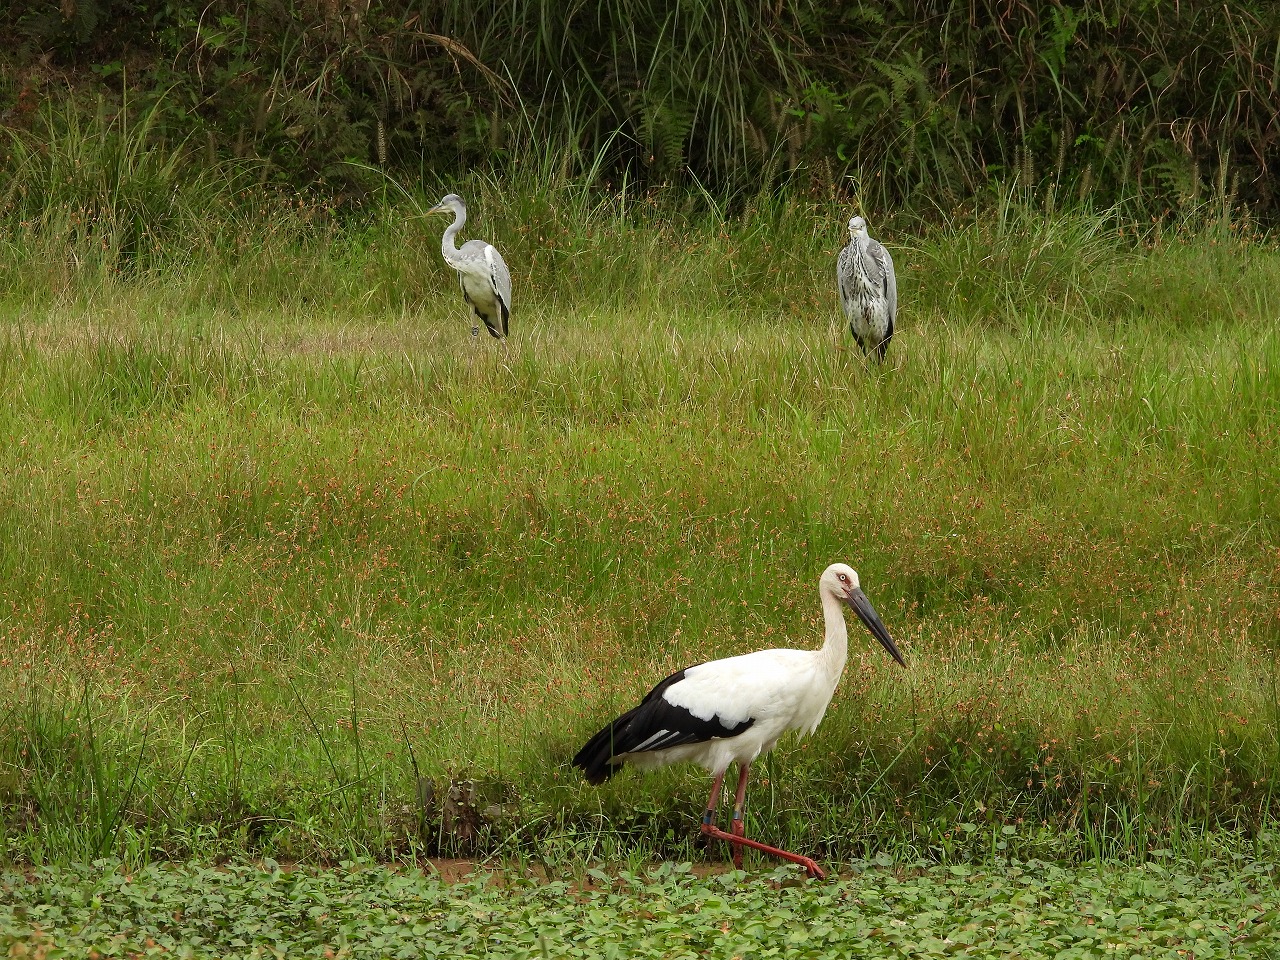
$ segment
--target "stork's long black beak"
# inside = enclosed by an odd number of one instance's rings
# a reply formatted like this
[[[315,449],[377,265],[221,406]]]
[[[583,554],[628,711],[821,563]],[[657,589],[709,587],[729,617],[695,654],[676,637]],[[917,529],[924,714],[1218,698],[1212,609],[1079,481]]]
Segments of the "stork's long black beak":
[[[869,600],[861,589],[854,588],[845,599],[862,622],[886,650],[901,666],[906,667],[905,661]]]

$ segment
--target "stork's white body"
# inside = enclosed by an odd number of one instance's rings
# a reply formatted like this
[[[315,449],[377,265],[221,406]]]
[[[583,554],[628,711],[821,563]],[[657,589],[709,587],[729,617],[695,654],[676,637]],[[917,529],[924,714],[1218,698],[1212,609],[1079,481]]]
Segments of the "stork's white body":
[[[784,733],[794,730],[805,736],[816,730],[827,710],[847,660],[847,628],[839,600],[824,591],[825,642],[820,650],[770,649],[705,663],[685,669],[683,679],[667,688],[663,695],[668,702],[703,720],[715,719],[728,728],[753,721],[741,734],[628,755],[626,759],[640,769],[652,769],[675,762],[692,761],[714,774],[721,774],[733,763],[749,764],[762,754],[772,750]]]
[[[735,863],[741,865],[741,848],[749,847],[802,864],[815,878],[825,875],[814,860],[744,837],[743,808],[750,765],[757,757],[773,748],[785,732],[813,733],[824,716],[846,663],[848,635],[841,604],[846,602],[890,654],[902,665],[904,659],[860,587],[856,571],[844,564],[833,564],[823,573],[819,584],[825,623],[824,643],[819,650],[773,649],[703,663],[672,674],[649,691],[640,704],[605,726],[582,747],[572,761],[593,785],[605,782],[627,762],[645,770],[683,761],[698,763],[715,776],[701,831],[735,845]],[[715,810],[726,769],[735,761],[740,769],[731,834],[714,826]]]

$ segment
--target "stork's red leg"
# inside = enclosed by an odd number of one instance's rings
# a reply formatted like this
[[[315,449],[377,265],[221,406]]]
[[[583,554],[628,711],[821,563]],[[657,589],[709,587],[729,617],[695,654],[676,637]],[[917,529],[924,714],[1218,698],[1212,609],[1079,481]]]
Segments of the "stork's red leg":
[[[714,824],[715,815],[725,771],[721,771],[714,779],[707,806],[704,812],[701,829],[704,834],[715,829]]]
[[[731,833],[736,837],[740,838],[745,835],[744,812],[745,795],[750,769],[750,764],[739,763],[739,779],[736,791],[731,826]],[[733,861],[736,869],[742,869],[743,852],[741,845],[733,845]]]
[[[784,850],[741,836],[735,836],[713,826],[703,828],[703,833],[709,836],[726,841],[731,844],[745,846],[804,866],[811,877],[818,879],[825,879],[826,875],[825,871],[811,858]]]
[[[703,818],[702,833],[725,841],[734,846],[734,866],[740,869],[742,861],[742,847],[748,847],[804,866],[811,877],[825,879],[825,871],[811,858],[774,847],[745,837],[743,814],[746,786],[750,765],[742,765],[740,769],[740,777],[735,799],[734,818],[731,827],[733,833],[727,833],[714,825],[714,802],[718,795],[723,775],[718,776],[712,794],[712,802]]]

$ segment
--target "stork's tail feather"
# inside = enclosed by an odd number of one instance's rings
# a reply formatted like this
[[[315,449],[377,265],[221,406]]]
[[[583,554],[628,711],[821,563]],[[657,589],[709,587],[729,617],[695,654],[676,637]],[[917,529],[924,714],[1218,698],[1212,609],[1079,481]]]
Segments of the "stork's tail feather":
[[[622,768],[622,762],[611,762],[616,755],[615,751],[620,745],[618,741],[618,732],[625,728],[627,722],[636,711],[633,710],[611,722],[593,736],[578,752],[572,760],[573,765],[582,770],[588,783],[595,785],[600,785],[609,779]]]
[[[591,738],[574,757],[572,763],[583,771],[586,781],[593,785],[599,785],[605,782],[619,769],[619,765],[610,763],[612,756],[611,748],[613,737],[612,724]]]

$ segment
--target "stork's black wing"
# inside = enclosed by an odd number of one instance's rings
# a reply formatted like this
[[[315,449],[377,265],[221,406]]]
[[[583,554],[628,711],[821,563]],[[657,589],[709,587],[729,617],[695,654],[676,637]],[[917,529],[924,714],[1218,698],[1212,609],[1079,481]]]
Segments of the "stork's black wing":
[[[681,745],[734,736],[743,732],[755,722],[751,717],[729,726],[714,715],[708,719],[697,717],[686,708],[671,703],[664,695],[670,688],[684,679],[686,670],[682,670],[660,681],[645,697],[639,705],[611,722],[596,734],[578,751],[572,762],[583,771],[588,783],[599,784],[610,778],[622,766],[619,759],[628,754],[649,752]]]

